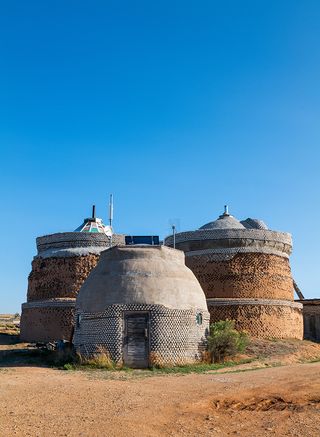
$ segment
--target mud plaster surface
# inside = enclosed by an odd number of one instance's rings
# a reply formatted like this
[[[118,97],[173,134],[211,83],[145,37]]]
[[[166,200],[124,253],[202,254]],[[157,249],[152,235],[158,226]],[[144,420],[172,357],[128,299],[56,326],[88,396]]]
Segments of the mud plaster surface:
[[[205,293],[207,298],[250,298],[273,299],[282,299],[293,300],[293,283],[290,270],[289,259],[274,255],[257,253],[239,253],[229,260],[217,262],[210,260],[210,256],[205,255],[201,256],[192,256],[186,257],[186,265],[193,271],[200,283]]]

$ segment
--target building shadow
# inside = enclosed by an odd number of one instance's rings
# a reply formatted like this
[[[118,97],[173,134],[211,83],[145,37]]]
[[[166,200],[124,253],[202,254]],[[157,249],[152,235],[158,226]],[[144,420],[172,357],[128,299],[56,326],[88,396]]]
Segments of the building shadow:
[[[19,367],[43,367],[45,368],[54,366],[59,368],[58,358],[56,352],[50,351],[44,349],[38,348],[34,345],[27,343],[20,342],[19,334],[12,334],[0,333],[0,368]]]
[[[3,346],[8,345],[12,345],[20,343],[20,336],[16,334],[4,333],[0,333],[0,346],[3,345]]]

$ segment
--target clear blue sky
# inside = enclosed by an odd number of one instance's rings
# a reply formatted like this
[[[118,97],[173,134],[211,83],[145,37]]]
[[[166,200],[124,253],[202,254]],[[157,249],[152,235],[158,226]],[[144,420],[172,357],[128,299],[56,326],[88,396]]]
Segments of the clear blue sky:
[[[320,262],[319,190],[320,138],[320,1],[214,1],[81,1],[0,1],[0,140],[1,156],[0,181],[2,226],[0,264],[0,313],[20,311],[20,303],[25,301],[28,275],[35,250],[35,236],[75,229],[96,203],[98,215],[105,217],[109,192],[115,195],[115,230],[132,234],[168,234],[170,219],[180,218],[180,230],[194,229],[217,217],[226,202],[230,205],[230,212],[240,219],[251,217],[263,219],[272,229],[292,232],[294,240],[292,267],[294,277],[307,297],[320,296],[319,266]]]

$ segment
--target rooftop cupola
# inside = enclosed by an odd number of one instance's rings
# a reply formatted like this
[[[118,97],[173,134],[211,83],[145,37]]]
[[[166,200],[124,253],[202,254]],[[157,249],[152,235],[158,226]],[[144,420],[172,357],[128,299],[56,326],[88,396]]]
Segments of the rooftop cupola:
[[[111,236],[113,232],[111,226],[108,226],[104,224],[101,218],[97,218],[96,216],[95,205],[93,205],[92,212],[92,217],[86,218],[84,220],[82,224],[82,225],[77,228],[76,228],[74,232],[80,232],[99,233],[103,233],[107,235],[107,236]]]

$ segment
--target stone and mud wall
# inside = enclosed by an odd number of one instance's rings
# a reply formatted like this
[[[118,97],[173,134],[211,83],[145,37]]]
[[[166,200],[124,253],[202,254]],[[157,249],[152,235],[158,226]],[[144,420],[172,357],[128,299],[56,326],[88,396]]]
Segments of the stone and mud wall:
[[[186,264],[193,272],[199,281],[206,295],[211,323],[220,320],[230,319],[235,320],[237,329],[246,330],[252,337],[269,338],[294,338],[301,339],[303,332],[302,305],[293,301],[294,295],[294,289],[289,260],[293,243],[289,234],[262,229],[214,229],[180,233],[176,235],[176,247],[184,251],[186,255]],[[172,237],[168,237],[165,244],[172,245]]]
[[[89,234],[70,232],[49,235],[37,238],[37,244],[38,254],[32,262],[32,270],[28,279],[27,302],[22,305],[21,326],[21,340],[32,342],[47,342],[61,339],[70,340],[73,332],[74,323],[75,301],[79,290],[91,271],[96,265],[100,256],[100,252],[114,245],[123,243],[124,235],[114,235],[112,241],[105,234]]]
[[[303,323],[301,315],[301,305],[293,303],[293,283],[289,260],[280,256],[262,253],[239,253],[227,260],[210,260],[210,255],[186,256],[186,264],[196,275],[206,295],[212,323],[216,321],[228,319],[235,320],[237,329],[245,330],[255,337],[290,338],[302,338],[303,332]]]
[[[61,339],[70,340],[72,334],[74,323],[74,312],[76,296],[83,283],[91,271],[96,265],[99,259],[99,255],[93,254],[89,254],[76,257],[56,258],[35,258],[32,263],[32,270],[29,276],[28,281],[27,303],[23,304],[22,308],[21,327],[21,336],[22,340],[27,341],[47,342]]]
[[[261,338],[275,338],[279,339],[288,338],[302,339],[303,333],[303,321],[301,315],[301,305],[293,302],[285,301],[255,299],[232,299],[228,301],[216,299],[209,299],[207,300],[211,323],[221,320],[235,320],[235,325],[236,329],[243,330],[249,333],[250,336]]]
[[[23,315],[21,319],[21,336],[23,341],[38,342],[46,342],[55,341],[61,339],[70,341],[73,333],[75,306],[75,299],[53,299],[48,300],[25,303],[22,306]]]
[[[293,300],[293,281],[291,275],[291,271],[288,259],[279,256],[262,253],[239,253],[227,260],[217,260],[209,255],[186,256],[186,265],[193,271],[200,283],[205,293],[207,298],[241,298]]]
[[[28,302],[46,299],[63,298],[76,298],[78,292],[81,286],[91,271],[96,265],[99,259],[99,254],[90,254],[74,257],[35,258],[32,262],[32,270],[28,279],[28,285],[27,300]]]

